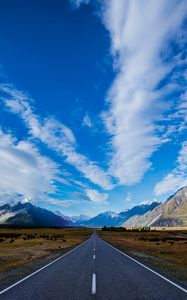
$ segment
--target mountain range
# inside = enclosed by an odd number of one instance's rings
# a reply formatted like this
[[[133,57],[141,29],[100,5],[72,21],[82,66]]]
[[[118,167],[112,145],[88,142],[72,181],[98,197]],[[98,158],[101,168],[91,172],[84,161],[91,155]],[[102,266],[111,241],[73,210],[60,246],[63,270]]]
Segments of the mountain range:
[[[139,227],[144,226],[187,226],[187,187],[184,187],[167,199],[163,204],[156,201],[149,202],[145,202],[130,209],[118,213],[110,211],[107,211],[90,218],[84,215],[70,217],[65,215],[58,211],[53,212],[37,206],[26,200],[13,202],[0,207],[0,224],[16,226],[33,226],[40,227],[44,226],[59,227],[81,226],[88,227],[117,226]]]
[[[135,227],[150,226],[159,226],[157,227],[166,226],[177,226],[186,227],[187,225],[187,187],[183,187],[170,197],[163,203],[162,203],[156,207],[151,211],[146,213],[145,214],[140,216],[136,215],[133,216],[123,223],[123,226]]]
[[[145,214],[146,213],[151,211],[161,203],[154,201],[152,202],[144,203],[137,206],[135,206],[130,209],[117,213],[111,211],[107,211],[96,216],[86,221],[85,221],[83,225],[87,227],[93,227],[112,226],[122,226],[125,221],[134,216],[140,216]]]

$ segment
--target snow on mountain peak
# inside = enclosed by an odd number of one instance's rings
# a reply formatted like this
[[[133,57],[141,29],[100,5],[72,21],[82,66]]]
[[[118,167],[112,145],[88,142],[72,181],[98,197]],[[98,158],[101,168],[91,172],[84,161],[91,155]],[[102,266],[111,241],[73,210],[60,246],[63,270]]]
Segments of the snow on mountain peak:
[[[160,202],[155,199],[151,200],[153,201],[144,201],[139,204],[142,205],[151,205],[153,203],[158,203]]]
[[[22,203],[30,203],[31,202],[31,198],[26,198],[20,201]]]

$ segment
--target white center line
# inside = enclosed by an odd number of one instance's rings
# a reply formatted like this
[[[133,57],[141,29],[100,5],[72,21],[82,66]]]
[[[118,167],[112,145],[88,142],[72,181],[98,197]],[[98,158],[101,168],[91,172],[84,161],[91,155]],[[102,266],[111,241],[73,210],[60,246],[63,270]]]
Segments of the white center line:
[[[95,255],[94,253],[93,258],[95,261]]]
[[[96,294],[96,275],[97,274],[93,273],[92,278],[92,289],[91,293],[94,294]]]

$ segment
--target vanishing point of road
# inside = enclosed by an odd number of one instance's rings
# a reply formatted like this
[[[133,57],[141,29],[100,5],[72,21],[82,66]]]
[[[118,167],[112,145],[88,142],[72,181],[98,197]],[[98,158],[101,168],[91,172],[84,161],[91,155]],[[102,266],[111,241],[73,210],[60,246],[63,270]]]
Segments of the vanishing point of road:
[[[129,300],[133,299],[160,300],[187,300],[187,290],[133,259],[105,242],[94,232],[90,238],[85,242],[49,264],[5,289],[0,292],[0,299],[5,300],[88,300],[92,299],[105,300]]]

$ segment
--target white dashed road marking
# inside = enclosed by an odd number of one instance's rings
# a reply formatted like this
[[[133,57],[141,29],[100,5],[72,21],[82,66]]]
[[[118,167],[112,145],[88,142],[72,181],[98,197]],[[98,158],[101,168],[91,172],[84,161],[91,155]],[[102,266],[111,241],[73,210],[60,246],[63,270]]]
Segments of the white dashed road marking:
[[[96,294],[96,275],[97,274],[93,273],[92,278],[92,294]]]

